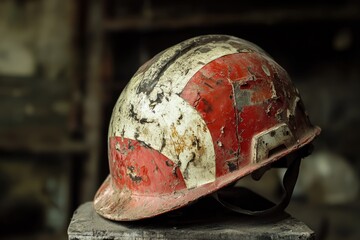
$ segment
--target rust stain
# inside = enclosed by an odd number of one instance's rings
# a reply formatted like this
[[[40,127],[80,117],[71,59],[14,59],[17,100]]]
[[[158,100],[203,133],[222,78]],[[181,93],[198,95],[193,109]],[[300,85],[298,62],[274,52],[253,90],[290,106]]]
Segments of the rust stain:
[[[186,143],[183,138],[179,137],[179,134],[175,126],[172,123],[171,128],[171,135],[173,139],[179,139],[179,141],[172,143],[174,144],[174,148],[177,155],[178,155],[182,152],[183,152],[186,146]]]

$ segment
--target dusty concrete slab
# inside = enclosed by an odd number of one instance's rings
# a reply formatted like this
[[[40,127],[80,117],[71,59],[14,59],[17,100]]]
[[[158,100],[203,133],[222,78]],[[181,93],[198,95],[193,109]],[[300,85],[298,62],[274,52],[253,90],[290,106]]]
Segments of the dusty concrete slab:
[[[283,239],[295,240],[304,239],[315,239],[315,235],[313,231],[303,223],[285,213],[276,216],[264,218],[245,216],[231,212],[219,206],[213,199],[206,198],[200,200],[191,206],[166,214],[154,218],[132,222],[114,222],[103,218],[96,213],[93,209],[92,202],[88,202],[80,206],[75,212],[68,229],[68,235],[70,240],[95,239],[111,239],[115,240],[122,239],[244,239],[248,240],[255,239],[270,239],[274,240]]]

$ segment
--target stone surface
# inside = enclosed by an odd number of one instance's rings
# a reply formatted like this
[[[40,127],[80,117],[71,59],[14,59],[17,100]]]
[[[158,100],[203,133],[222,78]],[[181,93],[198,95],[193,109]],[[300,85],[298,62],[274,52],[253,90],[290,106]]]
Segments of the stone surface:
[[[277,216],[269,217],[257,217],[245,216],[231,212],[223,208],[212,198],[204,198],[190,206],[150,219],[131,222],[115,222],[107,220],[98,215],[93,209],[93,202],[88,202],[80,206],[75,212],[68,229],[68,235],[70,240],[81,239],[183,239],[274,239],[315,239],[315,235],[313,231],[303,223],[283,212]]]

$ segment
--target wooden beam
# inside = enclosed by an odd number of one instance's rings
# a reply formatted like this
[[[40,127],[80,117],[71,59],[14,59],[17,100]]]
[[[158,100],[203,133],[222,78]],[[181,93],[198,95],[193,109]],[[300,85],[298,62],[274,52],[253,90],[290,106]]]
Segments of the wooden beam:
[[[145,30],[159,30],[174,29],[205,26],[216,26],[228,24],[265,24],[270,25],[274,24],[303,22],[314,21],[349,21],[360,20],[360,5],[356,4],[339,7],[329,7],[325,6],[315,7],[287,8],[282,8],[258,10],[247,10],[243,12],[233,13],[228,14],[222,13],[209,13],[203,12],[199,13],[178,15],[174,17],[170,16],[163,16],[156,12],[150,15],[146,15],[119,17],[115,19],[109,19],[105,20],[104,27],[106,31]]]

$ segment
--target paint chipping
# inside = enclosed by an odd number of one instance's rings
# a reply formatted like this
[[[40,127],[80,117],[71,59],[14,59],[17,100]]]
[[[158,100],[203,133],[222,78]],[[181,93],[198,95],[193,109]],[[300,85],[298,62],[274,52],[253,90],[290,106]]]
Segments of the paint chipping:
[[[128,143],[128,149],[130,150],[134,150],[134,146],[130,143],[132,142],[130,140]]]
[[[237,170],[237,166],[234,162],[230,161],[228,161],[227,164],[229,171],[232,172],[236,170]]]
[[[130,106],[129,113],[129,117],[133,119],[141,124],[150,123],[154,121],[152,120],[147,119],[149,118],[139,118],[138,115],[139,114],[134,111],[134,106],[132,103]]]
[[[265,112],[267,112],[265,113],[269,115],[271,110],[272,104],[269,104],[266,109]]]
[[[169,161],[171,160],[166,160],[165,162],[166,166],[171,167],[175,166],[174,165],[173,162]]]
[[[236,130],[235,130],[238,146],[235,155],[238,156],[240,155],[240,147],[241,139],[240,134],[238,130],[238,127],[241,120],[239,115],[236,110],[237,109],[238,109],[237,105],[236,96],[236,91],[235,87],[233,83],[229,78],[228,80],[232,88],[233,95],[235,96],[235,100],[233,100],[233,104],[235,112],[235,116],[234,116],[236,120]]]
[[[240,89],[242,85],[237,82],[236,82],[232,84],[234,85],[234,87],[235,105],[237,110],[241,112],[244,106],[248,106],[253,105],[251,100],[253,91],[252,90],[244,89]]]
[[[296,109],[299,103],[300,103],[300,99],[297,95],[292,103],[291,108],[291,115],[293,115],[294,117]]]
[[[267,66],[266,65],[262,65],[262,69],[267,76],[270,77],[270,75],[271,75],[269,70]]]
[[[177,169],[181,167],[178,165],[174,165],[173,170],[172,168],[172,173],[177,179],[179,177],[177,173]]]
[[[164,135],[162,138],[161,146],[159,151],[162,152],[166,145],[166,141]]]
[[[199,137],[198,139],[195,135],[194,138],[194,139],[192,143],[192,146],[196,147],[197,150],[200,150],[201,148],[200,142]]]
[[[198,105],[201,99],[201,97],[199,93],[197,93],[197,97],[194,103],[194,104],[195,109]]]
[[[276,118],[278,122],[282,121],[283,117],[282,118],[283,113],[282,115],[283,111],[283,109],[279,108],[281,109],[278,109],[275,115]]]
[[[288,109],[286,109],[286,115],[288,119],[292,116],[293,116],[290,110]]]
[[[113,114],[114,123],[109,131],[109,136],[120,136],[124,138],[135,139],[144,147],[151,148],[160,152],[178,166],[181,162],[183,166],[179,169],[182,174],[185,166],[191,158],[193,152],[197,158],[189,166],[187,171],[189,178],[185,180],[186,187],[200,186],[215,180],[216,174],[215,154],[212,140],[210,131],[208,127],[210,123],[203,120],[202,116],[194,109],[194,105],[208,112],[214,112],[214,106],[202,100],[199,92],[195,102],[190,106],[180,95],[191,78],[206,65],[218,58],[229,55],[237,54],[240,48],[253,49],[257,48],[245,42],[241,45],[237,44],[236,49],[228,41],[243,43],[242,40],[225,36],[206,36],[201,38],[196,38],[170,48],[159,54],[138,71],[120,96],[115,106],[117,110]],[[210,72],[203,72],[205,81],[196,91],[205,90],[210,92],[227,79],[213,79],[206,81],[207,77],[213,77],[214,73]],[[180,106],[172,109],[171,106]],[[234,93],[231,98],[235,99]],[[206,173],[202,169],[207,169]]]
[[[206,53],[212,50],[212,48],[208,47],[201,47],[198,49],[196,50],[202,53]]]
[[[146,118],[142,118],[138,121],[142,124],[148,123],[152,123],[153,121],[154,120],[149,120]]]
[[[202,98],[204,99],[201,99],[201,103],[202,102],[204,107],[203,107],[205,112],[208,113],[212,111],[213,109],[212,110],[212,106],[206,99]]]
[[[183,171],[183,177],[185,180],[189,178],[189,166],[194,163],[196,156],[196,154],[195,153],[191,153],[192,155],[190,159],[187,163],[185,169]]]
[[[120,151],[120,144],[117,142],[116,141],[115,148],[117,151]]]
[[[142,181],[142,177],[137,175],[135,172],[135,168],[132,166],[128,166],[127,169],[127,174],[133,182],[137,183],[138,184]]]
[[[206,81],[204,84],[209,87],[209,88],[214,89],[214,87],[208,83]]]
[[[181,113],[177,120],[177,124],[180,125],[181,123],[182,118],[183,120],[183,114]]]

